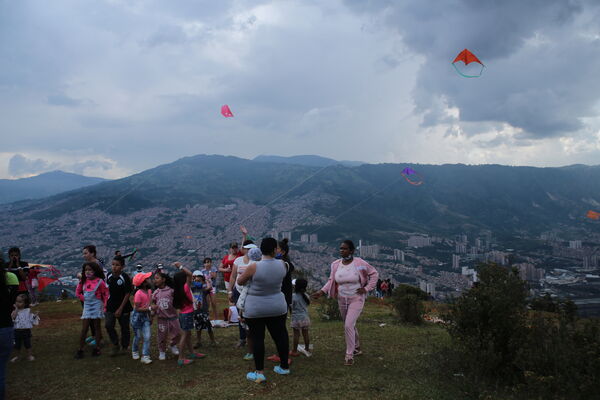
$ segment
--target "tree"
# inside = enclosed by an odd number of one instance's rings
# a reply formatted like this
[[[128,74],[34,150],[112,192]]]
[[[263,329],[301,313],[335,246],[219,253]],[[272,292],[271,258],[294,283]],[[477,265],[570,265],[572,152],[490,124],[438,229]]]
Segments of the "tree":
[[[490,376],[514,376],[516,372],[514,366],[519,346],[525,336],[526,298],[527,294],[526,283],[518,277],[518,270],[503,268],[493,263],[479,267],[479,282],[457,300],[450,314],[449,330],[454,341],[469,362],[477,364],[478,373]]]

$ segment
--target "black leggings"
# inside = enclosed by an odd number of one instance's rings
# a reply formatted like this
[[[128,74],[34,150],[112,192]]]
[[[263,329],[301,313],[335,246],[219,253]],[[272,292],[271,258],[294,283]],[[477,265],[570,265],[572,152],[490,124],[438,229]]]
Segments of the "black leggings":
[[[274,341],[281,361],[281,366],[284,370],[289,368],[288,360],[289,340],[286,324],[287,314],[275,317],[257,318],[247,318],[246,321],[249,327],[249,333],[253,343],[253,351],[256,370],[260,371],[264,370],[264,364],[265,348],[264,344],[265,336],[265,327],[268,329],[269,333]]]
[[[32,335],[31,333],[31,329],[14,329],[14,348],[19,351],[23,345],[27,349],[31,349],[31,339]]]

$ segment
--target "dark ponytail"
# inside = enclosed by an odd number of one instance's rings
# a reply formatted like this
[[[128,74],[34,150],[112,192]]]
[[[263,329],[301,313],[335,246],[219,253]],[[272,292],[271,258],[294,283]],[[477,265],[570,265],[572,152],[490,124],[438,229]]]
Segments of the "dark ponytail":
[[[287,262],[290,262],[289,253],[289,242],[287,238],[285,238],[278,242],[278,247],[286,254],[283,254],[281,259]]]
[[[295,289],[295,293],[301,294],[307,305],[310,305],[310,299],[306,293],[307,286],[308,284],[307,280],[302,278],[297,278],[299,279],[296,279]]]

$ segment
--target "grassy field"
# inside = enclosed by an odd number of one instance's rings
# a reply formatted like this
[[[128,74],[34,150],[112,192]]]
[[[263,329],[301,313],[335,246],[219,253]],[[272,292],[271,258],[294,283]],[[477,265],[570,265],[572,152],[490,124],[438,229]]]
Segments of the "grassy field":
[[[109,348],[105,348],[101,356],[92,358],[88,349],[84,359],[76,361],[73,357],[77,347],[81,308],[78,301],[69,300],[64,302],[42,304],[36,308],[43,322],[33,330],[33,348],[36,361],[20,361],[8,366],[7,387],[9,399],[81,399],[196,399],[200,398],[223,399],[261,398],[328,399],[460,399],[466,396],[459,388],[465,384],[460,377],[440,379],[440,375],[453,377],[452,371],[442,374],[434,368],[431,357],[437,346],[446,342],[449,337],[444,330],[432,324],[417,327],[403,326],[395,323],[389,307],[373,302],[368,303],[358,323],[364,355],[356,358],[354,367],[343,366],[344,350],[343,326],[341,322],[321,322],[315,312],[316,307],[311,305],[313,358],[297,357],[291,366],[292,375],[279,377],[272,371],[273,363],[266,361],[267,383],[258,384],[245,380],[245,373],[253,369],[253,362],[242,361],[244,351],[233,346],[237,341],[238,331],[236,327],[216,329],[217,347],[205,346],[200,350],[208,356],[187,367],[178,368],[174,359],[159,362],[155,331],[153,335],[151,350],[153,363],[147,366],[132,360],[129,354],[112,358],[108,356]],[[267,355],[276,352],[273,343],[267,335]],[[225,305],[223,297],[219,304]]]

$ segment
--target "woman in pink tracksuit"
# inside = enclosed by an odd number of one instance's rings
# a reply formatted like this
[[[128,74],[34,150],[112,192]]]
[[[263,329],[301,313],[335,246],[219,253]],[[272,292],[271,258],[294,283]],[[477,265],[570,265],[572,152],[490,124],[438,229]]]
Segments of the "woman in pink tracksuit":
[[[344,240],[340,246],[340,254],[342,258],[335,261],[331,264],[330,278],[320,291],[313,294],[313,298],[318,298],[325,294],[332,298],[337,298],[340,310],[344,323],[346,346],[345,365],[350,366],[354,364],[354,356],[363,354],[360,348],[359,336],[356,327],[356,322],[362,311],[367,293],[375,289],[378,278],[378,272],[372,266],[362,259],[353,256],[355,246],[351,240]]]

